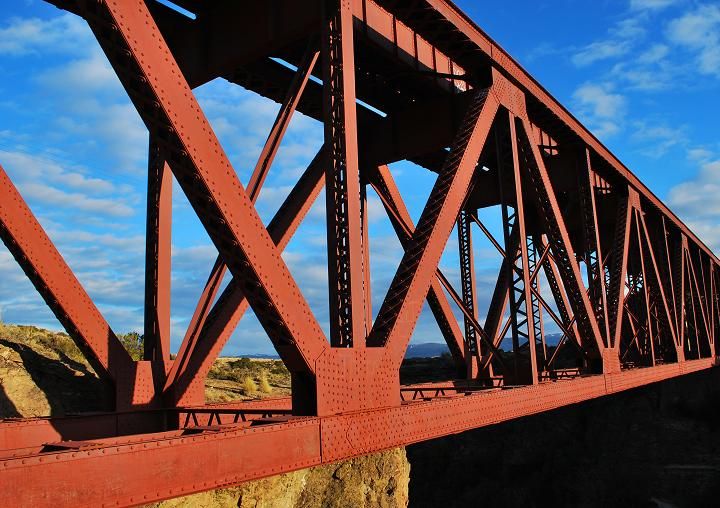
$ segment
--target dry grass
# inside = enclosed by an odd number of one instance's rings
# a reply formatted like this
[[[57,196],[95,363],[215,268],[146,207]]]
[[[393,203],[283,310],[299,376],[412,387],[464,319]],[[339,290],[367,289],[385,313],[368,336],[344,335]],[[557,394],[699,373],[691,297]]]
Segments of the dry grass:
[[[280,360],[239,358],[219,358],[211,369],[206,382],[206,401],[211,402],[226,402],[259,398],[267,396],[284,396],[290,394],[290,373]]]
[[[261,373],[260,382],[260,391],[265,394],[269,394],[272,393],[272,387],[269,382],[267,376],[266,372]]]
[[[249,376],[246,376],[242,383],[242,388],[246,395],[250,396],[254,396],[258,390],[258,387],[254,380]]]
[[[63,356],[73,361],[85,364],[87,363],[82,353],[69,336],[69,335],[63,332],[53,332],[33,326],[13,325],[2,323],[0,321],[0,338],[25,345],[31,348],[38,353],[48,355],[53,358],[62,358]]]

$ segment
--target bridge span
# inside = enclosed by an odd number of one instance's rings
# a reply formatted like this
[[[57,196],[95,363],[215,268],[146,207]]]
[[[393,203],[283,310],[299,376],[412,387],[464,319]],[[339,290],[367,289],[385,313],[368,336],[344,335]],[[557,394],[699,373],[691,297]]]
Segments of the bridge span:
[[[715,367],[720,275],[718,259],[661,201],[511,57],[448,0],[276,0],[256,3],[227,0],[46,0],[86,20],[149,131],[144,360],[133,361],[5,173],[0,169],[0,237],[96,371],[115,386],[115,413],[0,421],[0,491],[10,504],[27,506],[134,505],[224,486],[434,438],[537,413]],[[208,372],[248,309],[252,310],[293,378],[291,398],[206,406],[203,386]],[[192,90],[219,77],[282,105],[247,186],[242,185]],[[178,353],[170,356],[170,238],[174,176],[219,253]],[[326,334],[281,255],[323,188],[327,213],[330,334]],[[324,123],[324,143],[266,228],[254,205],[295,112]],[[400,383],[400,368],[411,337],[426,302],[451,353],[455,378],[407,386]],[[368,194],[377,194],[405,252],[379,309],[372,310]],[[416,225],[393,177],[393,163],[407,160],[438,177]],[[472,236],[491,244],[501,258],[489,308],[480,308]],[[457,235],[458,289],[439,267],[451,235]],[[487,223],[487,212],[496,213],[499,235]],[[561,331],[558,343],[547,341],[550,329]]]

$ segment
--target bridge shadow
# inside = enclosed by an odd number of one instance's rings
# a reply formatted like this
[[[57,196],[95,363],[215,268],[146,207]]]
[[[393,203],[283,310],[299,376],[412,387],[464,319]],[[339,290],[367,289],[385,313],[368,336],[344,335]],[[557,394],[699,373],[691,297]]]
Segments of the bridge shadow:
[[[21,417],[21,415],[13,402],[8,396],[2,384],[0,384],[0,419],[5,418],[14,418]]]
[[[601,398],[407,447],[411,471],[409,491],[411,508],[478,506],[477,500],[482,500],[482,506],[523,507],[644,507],[679,506],[695,507],[718,506],[720,489],[720,370],[713,369],[692,374]]]
[[[5,339],[0,339],[0,345],[4,346],[17,352],[23,363],[23,367],[39,390],[43,392],[47,400],[50,410],[50,414],[44,416],[63,416],[67,414],[92,411],[102,411],[111,409],[112,393],[107,384],[96,376],[86,365],[71,358],[62,351],[57,351],[59,361],[44,356],[25,345]],[[17,408],[2,390],[0,397],[0,407],[7,407],[8,415],[13,414],[20,416]],[[5,406],[5,398],[9,405]]]

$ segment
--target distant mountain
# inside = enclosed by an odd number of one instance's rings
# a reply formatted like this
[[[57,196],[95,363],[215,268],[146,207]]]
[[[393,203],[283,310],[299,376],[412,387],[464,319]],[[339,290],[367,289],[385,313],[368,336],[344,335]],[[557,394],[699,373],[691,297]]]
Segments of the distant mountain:
[[[439,357],[444,353],[449,353],[447,346],[443,343],[423,343],[419,344],[410,344],[406,353],[405,358],[432,358]],[[279,355],[265,354],[238,354],[236,355],[231,355],[232,358],[245,358],[265,360],[274,360],[279,359]]]
[[[244,358],[264,360],[278,360],[281,358],[276,354],[235,354],[237,355],[223,356],[221,358],[236,358],[234,359]]]
[[[447,345],[443,343],[423,343],[419,344],[410,344],[405,354],[405,358],[432,358],[439,357],[445,353],[449,353]]]
[[[556,346],[559,342],[563,334],[559,333],[554,333],[552,334],[546,334],[545,339],[547,345],[552,346]]]
[[[450,353],[446,344],[442,343],[422,343],[418,344],[410,344],[405,354],[405,358],[433,358],[440,357],[443,353]],[[273,360],[279,359],[279,356],[275,354],[238,354],[231,357],[243,358]],[[546,343],[550,346],[556,346],[563,334],[558,333],[546,334]]]

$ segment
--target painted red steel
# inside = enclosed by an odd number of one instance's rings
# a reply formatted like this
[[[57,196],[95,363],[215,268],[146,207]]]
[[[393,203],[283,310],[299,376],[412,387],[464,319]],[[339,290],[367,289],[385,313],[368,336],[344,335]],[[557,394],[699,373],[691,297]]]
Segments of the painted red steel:
[[[154,0],[47,0],[86,19],[149,131],[145,335],[145,359],[133,362],[6,175],[0,169],[0,236],[39,292],[98,372],[116,387],[116,413],[0,421],[0,488],[5,506],[136,505],[400,446],[528,415],[714,367],[717,359],[719,261],[711,251],[584,127],[453,4],[445,0],[277,0],[273,2],[174,0],[193,17]],[[234,404],[204,405],[204,383],[210,368],[250,307],[292,375],[292,397]],[[219,77],[282,104],[247,188],[242,185],[191,90]],[[219,252],[176,358],[170,358],[171,176],[177,180]],[[325,186],[327,215],[330,337],[326,336],[281,254]],[[325,142],[266,228],[253,207],[296,111],[324,123]],[[426,301],[456,366],[456,379],[406,386],[400,384],[400,364]],[[405,252],[373,321],[368,188],[377,194]],[[405,159],[438,177],[415,227],[393,177],[393,163]],[[484,237],[498,252],[500,264],[489,308],[479,308],[473,244]],[[458,236],[459,291],[437,267],[455,228]],[[496,213],[503,237],[495,239],[478,212]],[[546,331],[553,327],[562,333],[557,345],[548,344]],[[220,292],[226,269],[233,278]]]

